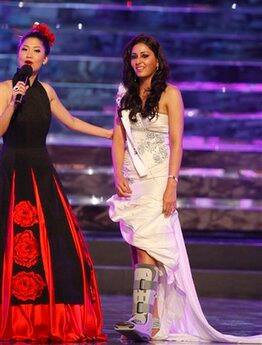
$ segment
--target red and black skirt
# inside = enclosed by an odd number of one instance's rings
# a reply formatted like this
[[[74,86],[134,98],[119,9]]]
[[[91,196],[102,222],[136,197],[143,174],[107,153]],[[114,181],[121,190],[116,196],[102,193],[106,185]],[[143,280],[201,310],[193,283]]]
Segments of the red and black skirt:
[[[96,279],[93,264],[72,211],[56,173],[46,152],[35,153],[35,159],[31,155],[30,160],[24,155],[16,155],[14,161],[7,152],[1,157],[0,166],[0,298],[0,340],[16,340],[74,342],[97,340],[105,340],[102,330],[102,316]]]

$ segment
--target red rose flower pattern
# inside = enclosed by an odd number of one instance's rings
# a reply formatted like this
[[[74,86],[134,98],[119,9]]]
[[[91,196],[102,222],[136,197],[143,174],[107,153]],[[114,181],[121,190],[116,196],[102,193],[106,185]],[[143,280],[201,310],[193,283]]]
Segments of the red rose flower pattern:
[[[19,265],[24,266],[29,268],[37,263],[39,255],[39,248],[38,243],[31,230],[26,230],[22,232],[17,234],[14,239],[14,261]]]
[[[17,298],[23,301],[31,300],[35,300],[39,297],[40,297],[46,284],[45,283],[42,278],[39,274],[32,272],[28,272],[22,271],[13,276],[12,283],[12,294]]]
[[[34,206],[29,202],[31,201],[21,201],[16,205],[14,210],[13,217],[15,223],[22,227],[28,227],[32,226],[38,222],[37,212],[35,206]]]
[[[38,262],[40,255],[39,244],[31,229],[26,229],[17,233],[14,237],[14,262],[19,265],[28,268],[32,267]],[[32,271],[28,272],[24,271],[20,271],[13,276],[12,281],[12,294],[18,299],[22,301],[33,300],[33,301],[40,297],[46,284],[41,275]],[[38,223],[37,208],[28,200],[24,200],[15,205],[13,216],[13,222],[22,228],[31,227]]]

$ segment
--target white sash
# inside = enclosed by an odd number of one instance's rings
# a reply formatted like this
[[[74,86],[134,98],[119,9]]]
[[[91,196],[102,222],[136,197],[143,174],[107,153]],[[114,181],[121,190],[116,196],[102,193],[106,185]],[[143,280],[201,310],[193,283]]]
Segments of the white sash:
[[[132,136],[132,134],[130,126],[129,114],[130,110],[122,110],[121,115],[121,120],[126,133],[127,144],[128,150],[136,170],[140,177],[143,177],[147,175],[147,168],[139,154],[137,148],[136,149],[136,144]]]

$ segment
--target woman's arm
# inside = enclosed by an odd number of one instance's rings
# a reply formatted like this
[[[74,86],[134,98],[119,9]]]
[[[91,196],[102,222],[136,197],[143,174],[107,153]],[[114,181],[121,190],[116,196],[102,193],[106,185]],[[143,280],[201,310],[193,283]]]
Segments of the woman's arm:
[[[13,81],[9,80],[0,83],[0,136],[1,136],[5,133],[8,128],[11,119],[15,109],[15,98],[18,93],[24,95],[28,87],[22,82],[19,82],[15,85],[19,87],[19,90],[12,87],[12,82]]]
[[[126,197],[131,194],[131,190],[127,181],[122,172],[124,159],[125,147],[125,131],[122,124],[120,119],[116,112],[114,123],[114,127],[112,147],[112,159],[114,171],[115,186],[118,195],[122,197]]]
[[[42,83],[48,95],[50,101],[51,111],[54,116],[62,123],[70,129],[76,131],[86,134],[91,135],[102,137],[110,139],[112,138],[112,130],[96,126],[88,123],[72,116],[70,112],[65,108],[59,99],[54,89],[49,85],[45,83]]]
[[[166,99],[168,112],[169,130],[169,143],[170,147],[169,170],[169,175],[173,176],[178,178],[182,158],[183,146],[183,139],[184,117],[184,108],[182,99],[180,91],[176,87],[169,85],[166,91]],[[163,198],[163,211],[166,216],[170,216],[176,208],[177,180],[169,176],[167,183],[166,189]]]

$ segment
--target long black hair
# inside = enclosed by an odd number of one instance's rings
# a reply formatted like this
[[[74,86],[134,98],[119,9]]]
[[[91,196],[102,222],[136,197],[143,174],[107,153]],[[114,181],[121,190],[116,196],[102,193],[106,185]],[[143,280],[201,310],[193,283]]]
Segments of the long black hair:
[[[169,70],[167,63],[159,43],[154,37],[144,34],[140,34],[132,39],[125,47],[123,55],[123,84],[126,90],[126,94],[122,97],[118,111],[119,116],[121,116],[121,111],[125,109],[130,110],[129,117],[131,121],[136,122],[137,120],[136,113],[141,113],[142,117],[147,117],[151,120],[157,115],[159,102],[162,92],[166,89]],[[150,90],[144,106],[142,105],[142,101],[139,95],[139,79],[136,75],[131,65],[131,56],[133,47],[139,43],[143,43],[153,52],[158,61],[158,67],[152,78]]]

